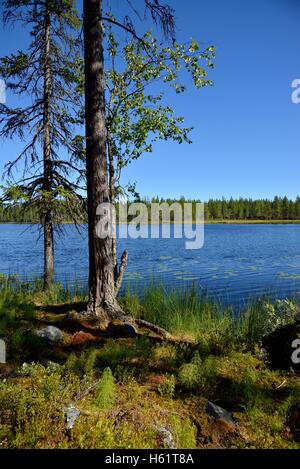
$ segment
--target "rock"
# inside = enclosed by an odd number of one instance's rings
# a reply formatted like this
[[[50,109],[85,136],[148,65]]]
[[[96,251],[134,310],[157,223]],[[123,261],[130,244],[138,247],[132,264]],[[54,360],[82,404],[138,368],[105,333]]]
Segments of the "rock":
[[[162,440],[164,445],[169,449],[176,449],[176,445],[175,444],[174,439],[171,433],[167,428],[163,427],[162,427],[158,430],[159,436],[160,436]]]
[[[300,442],[300,402],[295,403],[290,409],[287,423],[296,441]]]
[[[300,370],[300,363],[295,363],[292,359],[293,352],[295,352],[295,348],[293,348],[292,344],[296,339],[300,338],[300,323],[298,322],[293,324],[289,324],[279,328],[263,338],[263,347],[267,350],[268,358],[269,363],[272,368],[283,369],[288,369],[292,368],[296,370]]]
[[[68,405],[64,410],[64,411],[66,418],[66,427],[67,431],[73,430],[72,429],[76,420],[77,420],[81,413],[80,412],[75,406],[71,405]]]
[[[37,330],[36,331],[36,335],[50,343],[58,343],[62,341],[63,337],[63,333],[61,330],[54,326],[48,326],[41,329]]]
[[[205,410],[207,414],[214,418],[214,420],[219,421],[229,426],[235,426],[236,424],[231,414],[227,411],[221,407],[209,401],[208,400]]]
[[[138,334],[137,330],[132,324],[125,322],[123,328],[124,326],[124,329],[125,335],[126,333],[128,337],[132,337],[134,338],[138,336]]]
[[[138,336],[138,332],[136,328],[130,323],[128,322],[124,322],[115,320],[115,321],[110,322],[107,329],[107,333],[112,337],[137,338],[136,337]]]

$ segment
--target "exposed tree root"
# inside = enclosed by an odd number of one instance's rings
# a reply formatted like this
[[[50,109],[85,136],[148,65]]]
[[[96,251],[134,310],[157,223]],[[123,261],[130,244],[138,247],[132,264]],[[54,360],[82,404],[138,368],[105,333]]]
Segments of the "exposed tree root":
[[[140,319],[135,319],[134,321],[137,325],[138,326],[148,329],[160,336],[166,339],[170,339],[171,338],[171,334],[164,329],[156,325],[144,320]]]
[[[95,319],[103,324],[103,328],[107,328],[110,322],[116,320],[125,323],[129,324],[136,329],[140,328],[147,329],[163,338],[168,340],[172,337],[170,333],[164,329],[154,324],[144,320],[134,318],[123,311],[117,303],[112,305],[110,304],[105,306],[105,308],[98,308],[94,310],[92,314],[88,311],[84,311],[80,313],[76,313],[76,320],[84,320]],[[73,312],[73,316],[75,320],[75,318]]]
[[[90,302],[87,305],[87,310],[80,313],[79,312],[78,319],[95,319],[100,322],[103,329],[107,328],[110,322],[117,320],[131,325],[135,329],[137,336],[138,334],[137,329],[140,327],[151,331],[163,338],[168,340],[171,338],[171,334],[164,329],[156,325],[142,319],[134,318],[123,311],[118,302],[116,297],[116,293],[119,289],[121,285],[127,262],[128,256],[128,252],[125,250],[122,255],[119,273],[115,285],[115,296],[112,295],[103,301],[102,305],[96,305]]]
[[[166,339],[170,339],[172,335],[164,329],[156,325],[144,320],[135,318],[126,314],[120,307],[118,304],[114,305],[107,305],[106,312],[108,313],[108,317],[112,320],[119,320],[125,323],[129,324],[135,328],[141,327],[149,330],[162,337]]]

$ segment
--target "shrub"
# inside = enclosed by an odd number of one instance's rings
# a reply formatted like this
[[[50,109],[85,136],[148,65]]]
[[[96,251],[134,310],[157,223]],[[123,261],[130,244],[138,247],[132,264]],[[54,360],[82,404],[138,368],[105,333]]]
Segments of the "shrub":
[[[24,373],[32,375],[27,379],[26,386],[21,378],[17,380],[3,380],[0,385],[0,408],[1,420],[0,439],[5,448],[44,448],[56,446],[66,443],[65,432],[65,420],[63,411],[62,411],[64,399],[71,394],[71,389],[74,383],[64,383],[61,379],[59,369],[54,366],[47,368],[37,364],[25,364],[17,371],[21,377]]]
[[[275,300],[274,302],[266,301],[260,301],[250,306],[244,315],[242,328],[244,329],[244,335],[248,343],[251,344],[259,343],[263,338],[276,330],[286,325],[295,323],[295,322],[300,321],[300,311],[298,305],[293,301],[286,299],[282,300]]]
[[[216,359],[212,356],[207,357],[203,362],[197,353],[190,363],[186,363],[180,367],[178,376],[179,382],[184,389],[189,390],[198,390],[211,387],[215,384],[216,380],[217,372]]]
[[[251,369],[247,369],[244,374],[238,386],[241,394],[246,405],[246,407],[253,407],[257,404],[260,397],[260,393],[258,387],[258,383],[259,375],[256,371]]]
[[[68,357],[64,366],[65,370],[73,372],[77,372],[78,370],[78,361],[75,353],[73,352],[71,352],[68,356]]]
[[[98,350],[93,348],[86,353],[84,366],[84,370],[87,375],[93,375],[95,368],[99,352]]]
[[[105,368],[105,369],[99,382],[97,390],[96,401],[97,406],[103,410],[107,410],[113,407],[116,397],[116,388],[115,381],[110,368]]]
[[[176,378],[172,375],[166,375],[163,377],[163,381],[158,387],[158,391],[160,395],[171,399],[174,395],[175,391]]]
[[[196,438],[197,431],[195,425],[194,426],[189,418],[181,418],[177,415],[171,415],[170,421],[171,433],[174,437],[177,448],[186,449],[193,449],[197,447]]]

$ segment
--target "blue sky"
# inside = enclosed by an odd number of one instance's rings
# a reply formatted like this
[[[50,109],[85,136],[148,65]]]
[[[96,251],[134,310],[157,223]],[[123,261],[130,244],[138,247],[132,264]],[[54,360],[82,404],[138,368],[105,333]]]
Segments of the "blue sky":
[[[216,48],[216,68],[209,74],[215,86],[198,91],[189,86],[188,92],[180,96],[167,94],[167,100],[171,99],[177,114],[185,116],[187,126],[195,126],[192,136],[193,145],[177,145],[172,143],[156,144],[154,153],[146,156],[135,162],[124,172],[124,180],[137,181],[137,188],[142,195],[172,197],[198,197],[205,200],[211,197],[272,197],[276,195],[286,195],[293,198],[300,193],[300,105],[291,103],[292,80],[300,77],[300,0],[185,0],[168,0],[176,10],[177,40],[184,41],[192,37],[204,44],[213,44]],[[25,30],[0,30],[0,56],[6,55],[22,47],[26,41]],[[13,157],[21,146],[18,141],[0,143],[0,172],[6,162]],[[116,15],[124,0],[114,0]],[[16,105],[16,99],[8,94],[8,104]]]

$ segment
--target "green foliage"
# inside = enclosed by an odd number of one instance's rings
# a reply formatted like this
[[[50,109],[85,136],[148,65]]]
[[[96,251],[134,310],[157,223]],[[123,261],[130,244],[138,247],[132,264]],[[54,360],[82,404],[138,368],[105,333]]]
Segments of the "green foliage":
[[[95,348],[93,348],[83,351],[77,356],[74,351],[70,353],[65,363],[64,367],[67,372],[72,372],[76,373],[81,376],[86,376],[92,378],[95,372],[96,363],[99,355],[99,351]]]
[[[288,324],[292,324],[300,320],[300,311],[299,307],[295,301],[286,299],[282,300],[268,301],[265,300],[259,301],[250,306],[244,314],[241,327],[244,335],[247,339],[248,343],[252,345],[258,343],[267,335],[279,328]]]
[[[74,136],[74,126],[82,121],[77,114],[81,106],[81,96],[78,92],[78,83],[77,74],[80,67],[79,44],[77,37],[80,21],[73,0],[65,0],[58,2],[35,2],[6,0],[3,4],[5,22],[13,26],[17,23],[22,25],[27,32],[29,41],[27,48],[0,59],[0,74],[13,94],[27,97],[25,105],[14,107],[0,104],[0,137],[21,140],[25,147],[6,165],[5,172],[7,179],[2,189],[2,199],[21,219],[30,216],[43,223],[46,214],[51,216],[52,222],[62,223],[61,210],[72,220],[81,220],[82,212],[82,198],[78,193],[78,183],[82,175],[82,160],[77,156],[78,144],[73,146]],[[47,166],[47,176],[43,164],[45,156],[43,147],[45,128],[46,101],[49,115],[48,128],[51,141]],[[51,85],[49,89],[49,101],[45,100],[44,89],[46,65],[51,69]],[[23,173],[18,181],[14,173],[22,161]],[[49,53],[45,61],[45,37],[49,38]],[[61,158],[61,147],[65,148],[66,156]],[[49,18],[49,35],[44,31]],[[6,215],[9,220],[11,214],[10,209]],[[27,214],[22,214],[26,207]]]
[[[152,351],[151,362],[151,366],[155,368],[159,368],[161,370],[165,369],[166,370],[176,370],[178,363],[180,360],[180,351],[175,345],[169,344],[158,344]]]
[[[215,357],[210,356],[203,360],[201,360],[200,356],[196,354],[190,363],[183,364],[180,368],[178,374],[179,382],[183,389],[188,390],[198,391],[208,389],[213,386],[216,382],[217,372],[217,366]]]
[[[111,339],[108,340],[103,347],[99,352],[99,363],[114,369],[119,365],[128,366],[128,365],[135,366],[134,362],[137,356],[139,357],[139,361],[135,364],[141,372],[142,364],[148,360],[151,348],[151,344],[147,338],[142,337],[133,341],[130,339],[117,342],[115,340]]]
[[[213,84],[207,77],[207,70],[213,67],[214,50],[212,46],[202,51],[195,40],[191,40],[190,44],[181,44],[174,42],[172,47],[161,45],[150,32],[145,33],[139,42],[134,37],[124,46],[120,46],[110,27],[107,25],[107,53],[109,60],[106,72],[107,96],[107,114],[106,119],[108,139],[108,155],[111,163],[115,167],[113,195],[118,195],[122,190],[118,184],[120,179],[122,169],[133,161],[145,154],[152,152],[154,143],[158,141],[172,140],[180,144],[184,142],[191,143],[189,135],[192,128],[183,126],[184,118],[176,116],[171,106],[163,104],[164,92],[168,87],[172,87],[178,95],[186,90],[186,86],[182,79],[183,72],[191,77],[194,87],[199,88]],[[126,188],[135,192],[133,185]],[[157,83],[162,84],[157,92]],[[118,56],[123,59],[117,60]]]
[[[259,375],[254,369],[248,368],[244,373],[241,380],[236,387],[235,392],[242,396],[244,404],[247,409],[257,406],[261,398],[261,392],[259,386]]]
[[[220,199],[210,199],[205,204],[205,218],[208,220],[292,220],[300,218],[300,197],[298,197],[294,200],[290,200],[286,197],[281,197],[275,196],[273,200],[263,199],[258,199],[256,200],[243,198],[226,200],[224,198]]]
[[[256,344],[260,344],[263,337],[277,328],[287,324],[293,324],[299,320],[299,306],[295,301],[286,299],[282,300],[258,300],[247,306],[237,316],[233,315],[231,308],[225,308],[221,305],[206,298],[193,288],[181,291],[166,291],[163,286],[150,285],[144,292],[139,305],[137,296],[130,292],[126,293],[123,307],[129,313],[161,326],[170,332],[180,336],[193,338],[197,343],[197,349],[200,356],[217,355],[222,355],[238,349],[242,350],[246,348],[253,350]]]
[[[77,372],[79,371],[78,360],[76,356],[75,352],[72,352],[69,354],[64,366],[65,370],[71,372]]]
[[[61,445],[66,443],[65,430],[65,418],[62,410],[64,401],[68,396],[69,400],[77,391],[78,383],[76,376],[69,377],[66,381],[63,380],[58,366],[54,365],[47,368],[37,364],[24,364],[18,371],[21,377],[24,374],[29,374],[27,385],[22,386],[22,379],[16,383],[16,380],[9,381],[3,380],[0,384],[0,412],[1,416],[0,439],[3,443],[4,447],[13,448],[35,448],[44,447],[44,441],[47,441],[46,446]]]
[[[0,292],[0,303],[5,306],[0,311],[6,323],[4,335],[15,334],[13,355],[9,356],[9,369],[13,368],[14,376],[4,375],[0,385],[0,443],[3,448],[157,448],[167,445],[160,437],[159,429],[164,428],[170,431],[177,448],[197,448],[195,421],[206,432],[207,416],[201,409],[203,397],[216,401],[227,410],[232,410],[239,423],[236,429],[241,429],[241,435],[228,436],[226,444],[241,447],[269,448],[276,447],[299,447],[293,435],[287,432],[290,409],[297,402],[300,386],[299,377],[289,372],[271,371],[264,362],[253,353],[244,353],[250,342],[246,328],[232,317],[230,326],[234,344],[213,346],[213,339],[222,337],[229,325],[216,327],[220,305],[206,305],[207,310],[192,340],[171,343],[167,342],[158,343],[148,338],[129,339],[110,339],[104,343],[71,352],[64,366],[48,361],[47,368],[37,363],[26,363],[19,367],[13,360],[24,362],[24,344],[25,330],[31,329],[32,320],[37,321],[34,310],[36,298],[40,306],[48,301],[39,291],[40,285],[21,284],[14,278],[2,277]],[[64,410],[71,402],[81,413],[67,439]],[[288,302],[271,302],[285,315],[290,316],[285,308]],[[209,430],[221,445],[225,444],[211,426]],[[35,346],[26,342],[26,353],[30,356]],[[36,354],[36,359],[50,352],[49,347]],[[217,356],[211,356],[211,349],[216,350]],[[52,360],[61,359],[61,355],[53,356]],[[99,369],[106,367],[99,378]],[[74,301],[73,296],[68,294],[69,301]],[[155,307],[152,289],[151,298]],[[243,434],[250,436],[244,439]]]
[[[127,293],[123,305],[124,309],[133,315],[138,315],[151,322],[160,325],[172,333],[185,336],[191,336],[197,339],[199,343],[199,350],[201,354],[213,354],[222,353],[234,346],[235,338],[238,328],[232,315],[230,309],[224,309],[216,303],[209,301],[193,288],[182,291],[166,291],[163,286],[158,286],[150,285],[145,291],[141,301],[140,299],[141,306],[137,308],[137,299],[133,295],[134,301],[130,301],[130,293]],[[132,312],[131,308],[131,304],[135,304]]]
[[[93,375],[99,354],[99,351],[96,349],[92,349],[87,352],[85,361],[84,368],[85,374],[89,375]]]
[[[210,200],[204,203],[204,210],[205,220],[210,221],[223,221],[238,220],[242,221],[249,220],[262,220],[273,221],[300,220],[300,197],[285,202],[285,198],[276,197],[272,200],[232,199],[228,200],[222,199]],[[15,200],[16,204],[0,204],[0,222],[19,222],[38,223],[40,219],[37,207],[27,205],[25,196],[16,185],[4,189],[12,192],[8,192],[10,200]],[[72,222],[75,218],[78,223],[86,221],[87,217],[84,200],[79,214],[72,218],[68,213],[64,200],[55,200],[55,209],[58,219],[62,222]],[[150,200],[140,200],[148,206],[149,218],[151,213],[150,206],[150,202],[159,203],[181,203],[188,202],[192,203],[192,212],[195,219],[196,204],[202,200],[194,199],[176,199],[155,197]],[[119,215],[118,204],[116,204],[116,212],[117,220]],[[134,193],[134,185],[132,185],[132,190]]]
[[[116,396],[116,389],[115,380],[111,371],[110,368],[105,368],[101,378],[98,385],[96,399],[96,403],[99,408],[103,410],[107,410],[112,408],[115,402]]]
[[[170,419],[171,421],[170,425],[172,434],[175,438],[176,447],[184,449],[194,449],[197,447],[196,440],[196,436],[197,432],[195,427],[189,418],[181,418],[173,414]]]
[[[114,371],[114,375],[117,381],[122,384],[127,384],[131,382],[134,378],[135,371],[134,367],[125,365],[117,365]]]
[[[175,377],[172,375],[166,375],[164,376],[163,377],[163,381],[158,387],[158,391],[162,397],[163,396],[170,398],[170,399],[174,397],[176,381]]]
[[[300,390],[295,387],[291,387],[289,391],[289,393],[285,398],[281,404],[278,412],[280,416],[287,420],[289,416],[290,410],[292,406],[297,404],[298,403],[299,395],[299,391]]]
[[[142,308],[139,297],[135,293],[131,291],[130,284],[126,289],[125,294],[120,297],[119,302],[123,309],[127,311],[130,311],[130,314],[134,317],[140,317],[140,316],[142,312]]]
[[[17,277],[12,275],[6,276],[2,275],[0,278],[0,337],[6,341],[8,357],[10,361],[14,361],[35,360],[40,356],[45,347],[45,342],[34,333],[34,325],[36,309],[36,302],[43,306],[47,306],[51,304],[64,302],[68,303],[76,298],[76,300],[84,299],[84,296],[80,296],[76,291],[72,292],[58,284],[55,285],[46,293],[42,291],[42,282],[40,279],[30,282],[20,282]]]

